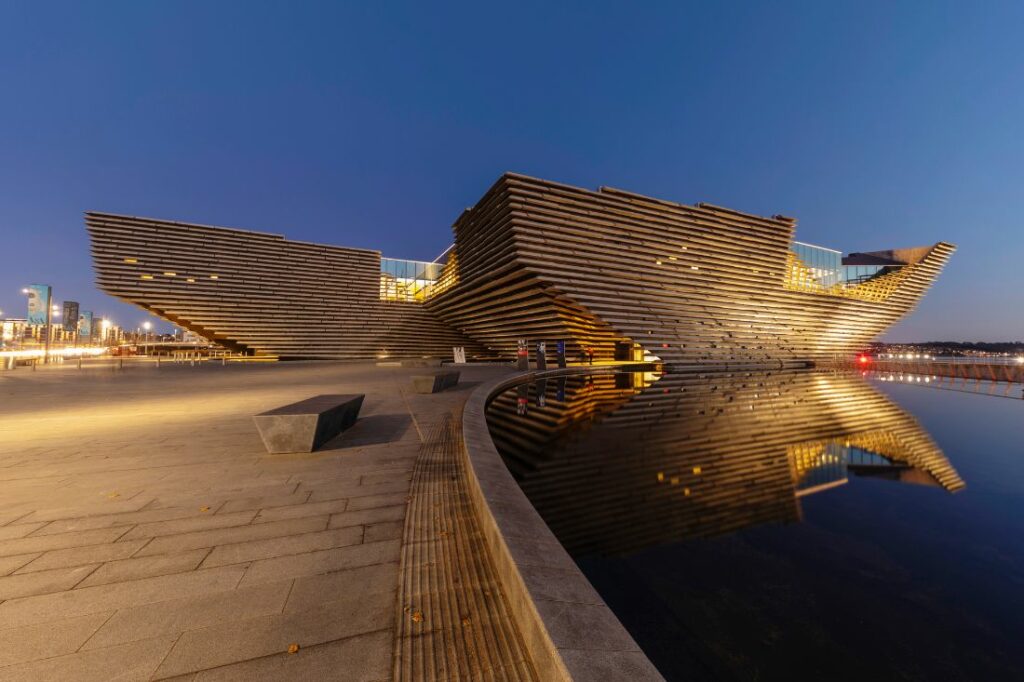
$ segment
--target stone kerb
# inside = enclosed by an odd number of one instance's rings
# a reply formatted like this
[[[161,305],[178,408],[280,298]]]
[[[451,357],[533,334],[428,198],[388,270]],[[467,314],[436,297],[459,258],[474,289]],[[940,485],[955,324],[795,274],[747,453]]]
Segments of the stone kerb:
[[[542,680],[572,680],[629,679],[637,681],[664,680],[576,565],[516,483],[496,449],[486,426],[486,408],[493,396],[523,381],[594,371],[576,368],[541,372],[525,372],[486,383],[477,388],[466,403],[462,417],[468,491],[508,599]]]

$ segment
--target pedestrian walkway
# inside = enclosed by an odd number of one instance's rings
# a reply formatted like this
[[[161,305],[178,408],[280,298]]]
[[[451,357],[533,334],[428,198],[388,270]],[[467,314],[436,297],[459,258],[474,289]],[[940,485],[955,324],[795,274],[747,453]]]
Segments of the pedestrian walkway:
[[[533,672],[514,623],[505,618],[503,599],[460,492],[451,434],[473,385],[510,370],[498,367],[463,367],[460,387],[435,395],[416,395],[408,389],[413,369],[327,363],[275,364],[21,372],[0,373],[0,680],[229,679],[455,679],[470,673],[503,680],[508,669],[527,680]],[[316,453],[267,456],[252,421],[252,414],[321,393],[366,393],[359,423]],[[452,531],[460,541],[444,550],[437,540]],[[451,646],[469,647],[475,660],[452,655]]]

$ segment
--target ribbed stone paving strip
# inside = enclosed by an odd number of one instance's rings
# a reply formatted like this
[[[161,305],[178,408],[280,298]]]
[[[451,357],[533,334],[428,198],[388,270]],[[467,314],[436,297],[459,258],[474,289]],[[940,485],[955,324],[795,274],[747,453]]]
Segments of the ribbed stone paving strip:
[[[448,415],[429,430],[413,473],[410,507],[405,524],[398,609],[398,636],[395,647],[395,679],[402,681],[441,680],[534,680],[538,679],[498,583],[496,571],[483,543],[467,494],[459,450],[462,446],[460,425],[455,415]]]

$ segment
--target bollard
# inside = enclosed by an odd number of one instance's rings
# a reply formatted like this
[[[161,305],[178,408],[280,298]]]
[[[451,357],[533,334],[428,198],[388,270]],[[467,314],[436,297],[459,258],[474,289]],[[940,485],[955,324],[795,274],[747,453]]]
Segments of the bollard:
[[[123,357],[119,357],[119,360],[118,369],[123,369],[123,362],[124,358]]]
[[[546,342],[542,341],[538,341],[536,348],[536,366],[538,370],[547,370],[546,359]]]
[[[81,369],[82,367],[82,357],[80,354],[78,357],[78,369]]]

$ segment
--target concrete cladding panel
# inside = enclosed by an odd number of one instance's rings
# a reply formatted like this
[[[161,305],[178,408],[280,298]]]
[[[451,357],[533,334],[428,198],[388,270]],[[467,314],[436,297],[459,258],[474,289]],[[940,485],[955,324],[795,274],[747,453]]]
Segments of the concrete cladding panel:
[[[282,357],[363,359],[434,354],[449,356],[453,345],[465,345],[470,355],[492,351],[512,358],[518,339],[549,342],[566,341],[570,357],[589,347],[599,359],[635,344],[668,362],[751,362],[819,358],[858,350],[915,307],[955,249],[951,244],[888,251],[904,262],[866,283],[813,289],[815,272],[792,251],[796,220],[780,217],[765,218],[705,204],[690,206],[607,188],[593,191],[507,173],[454,224],[455,244],[448,267],[454,283],[422,302],[381,301],[379,252],[291,241],[277,235],[99,213],[87,213],[98,283],[103,290],[231,347]]]
[[[955,249],[948,243],[897,252],[913,257],[899,271],[866,286],[808,292],[793,285],[796,263],[791,252],[796,221],[784,217],[765,218],[704,204],[689,206],[607,188],[592,191],[507,173],[455,225],[460,282],[429,303],[443,319],[490,345],[511,353],[516,336],[552,342],[562,338],[593,346],[606,356],[613,341],[631,341],[669,362],[732,362],[814,358],[857,351],[914,307]]]
[[[286,358],[364,359],[434,355],[449,356],[454,345],[478,349],[471,340],[443,324],[419,303],[380,301],[380,252],[286,240],[281,235],[92,212],[86,214],[98,286],[108,293],[236,350]]]

